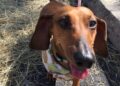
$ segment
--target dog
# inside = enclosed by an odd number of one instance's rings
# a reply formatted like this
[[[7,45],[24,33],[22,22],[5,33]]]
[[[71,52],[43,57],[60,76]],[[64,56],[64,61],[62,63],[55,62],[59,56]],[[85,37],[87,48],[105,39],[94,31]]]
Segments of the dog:
[[[83,6],[75,7],[63,4],[53,0],[51,0],[42,10],[34,33],[31,39],[30,46],[30,48],[38,50],[42,50],[42,59],[45,66],[45,67],[49,73],[53,75],[54,78],[58,78],[71,79],[73,80],[73,86],[80,86],[80,79],[82,79],[86,78],[89,74],[89,68],[91,68],[95,61],[96,55],[97,54],[101,56],[106,57],[108,56],[107,45],[107,26],[105,21],[95,16],[93,12],[89,9]]]

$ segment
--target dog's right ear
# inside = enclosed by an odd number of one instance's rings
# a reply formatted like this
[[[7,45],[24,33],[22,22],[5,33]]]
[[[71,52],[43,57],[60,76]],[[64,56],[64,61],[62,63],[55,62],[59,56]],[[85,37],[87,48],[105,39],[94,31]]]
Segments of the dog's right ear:
[[[95,53],[101,56],[106,57],[108,56],[107,41],[107,26],[106,22],[102,19],[97,18],[97,35],[96,35],[94,47]]]
[[[41,16],[40,17],[36,26],[35,31],[31,39],[30,46],[29,44],[30,48],[38,50],[44,50],[48,49],[50,41],[50,37],[51,37],[50,33],[50,29],[52,26],[52,16],[50,15],[46,15],[44,16],[45,15]]]

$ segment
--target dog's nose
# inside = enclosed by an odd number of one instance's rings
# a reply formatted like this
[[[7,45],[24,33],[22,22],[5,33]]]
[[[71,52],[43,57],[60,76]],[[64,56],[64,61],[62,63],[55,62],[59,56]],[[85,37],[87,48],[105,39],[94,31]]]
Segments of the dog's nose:
[[[77,66],[82,67],[91,68],[91,67],[95,61],[95,56],[96,55],[92,54],[88,56],[87,55],[85,56],[81,55],[83,54],[79,52],[75,52],[74,54],[74,58],[77,65]]]

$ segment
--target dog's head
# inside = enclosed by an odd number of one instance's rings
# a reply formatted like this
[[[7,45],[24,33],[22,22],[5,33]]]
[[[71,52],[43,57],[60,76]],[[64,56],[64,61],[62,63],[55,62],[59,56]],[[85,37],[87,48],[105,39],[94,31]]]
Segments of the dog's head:
[[[44,50],[48,49],[50,41],[51,36],[53,36],[53,41],[56,48],[57,54],[63,57],[68,61],[66,62],[60,62],[61,65],[66,68],[70,69],[73,76],[80,77],[84,74],[87,73],[87,68],[90,68],[94,62],[95,60],[95,54],[101,55],[106,57],[108,53],[107,50],[106,42],[107,34],[106,29],[106,25],[105,21],[96,17],[91,10],[85,7],[77,7],[67,6],[61,5],[60,7],[52,10],[46,11],[51,13],[48,15],[44,14],[46,8],[44,8],[38,21],[35,32],[31,40],[30,47],[34,49],[40,50]],[[79,73],[78,70],[82,71],[84,71]],[[47,10],[52,8],[48,7]]]

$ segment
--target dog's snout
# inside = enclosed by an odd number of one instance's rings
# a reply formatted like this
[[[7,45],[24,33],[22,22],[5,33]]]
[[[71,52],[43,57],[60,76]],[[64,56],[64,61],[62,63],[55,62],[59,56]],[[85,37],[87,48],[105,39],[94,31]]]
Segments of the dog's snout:
[[[93,49],[91,48],[90,47],[89,43],[84,39],[86,38],[81,38],[81,39],[76,46],[77,51],[74,52],[73,55],[75,62],[77,65],[77,66],[82,67],[90,68],[95,61],[95,55]]]
[[[91,57],[81,55],[83,54],[79,52],[75,52],[74,54],[75,64],[76,62],[77,66],[82,67],[90,68],[93,64],[95,61],[95,56],[93,55],[91,55]]]

